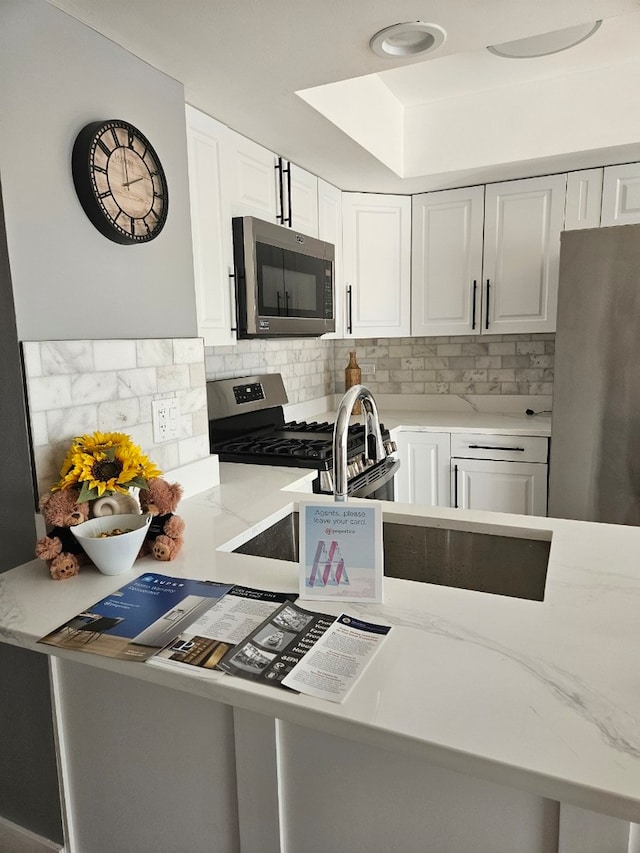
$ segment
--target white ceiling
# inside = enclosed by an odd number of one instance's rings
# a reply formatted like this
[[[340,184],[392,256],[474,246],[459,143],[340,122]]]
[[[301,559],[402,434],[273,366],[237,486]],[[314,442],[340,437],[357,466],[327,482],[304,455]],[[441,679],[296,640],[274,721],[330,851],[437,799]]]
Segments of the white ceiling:
[[[632,95],[625,111],[623,98],[640,82],[640,0],[393,0],[207,0],[49,0],[57,6],[184,84],[187,102],[343,189],[404,193],[640,159],[640,133]],[[439,24],[448,32],[444,45],[422,59],[379,58],[368,48],[372,34],[394,23],[414,20]],[[592,38],[568,51],[534,60],[503,60],[486,51],[486,46],[597,20],[604,22]]]

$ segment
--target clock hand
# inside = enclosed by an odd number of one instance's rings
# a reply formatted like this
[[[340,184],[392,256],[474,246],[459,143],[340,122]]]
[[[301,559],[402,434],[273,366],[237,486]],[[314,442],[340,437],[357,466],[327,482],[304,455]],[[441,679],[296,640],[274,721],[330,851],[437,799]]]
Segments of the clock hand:
[[[123,147],[122,152],[124,171],[124,181],[123,186],[128,187],[129,185],[128,170],[126,154],[126,151]]]
[[[133,184],[139,181],[144,179],[144,175],[133,179],[124,183],[123,186],[128,187]]]

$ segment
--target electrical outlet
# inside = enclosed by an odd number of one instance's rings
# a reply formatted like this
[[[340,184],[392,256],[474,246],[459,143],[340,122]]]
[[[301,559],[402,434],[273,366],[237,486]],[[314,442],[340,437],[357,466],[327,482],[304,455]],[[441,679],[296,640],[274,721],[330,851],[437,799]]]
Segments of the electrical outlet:
[[[362,374],[365,375],[371,376],[375,375],[376,367],[375,363],[364,362],[360,364]]]
[[[177,439],[179,435],[179,407],[177,397],[157,400],[152,401],[153,428],[154,442],[159,443]]]

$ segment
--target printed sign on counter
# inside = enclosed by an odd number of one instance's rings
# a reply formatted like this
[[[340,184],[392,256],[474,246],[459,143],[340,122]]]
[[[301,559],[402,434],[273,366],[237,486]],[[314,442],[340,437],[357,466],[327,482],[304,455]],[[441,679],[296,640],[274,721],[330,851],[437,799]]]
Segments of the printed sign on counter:
[[[347,503],[322,503],[300,502],[300,556],[299,593],[301,598],[309,599],[376,602],[382,601],[383,579],[382,514],[380,504],[372,501]]]

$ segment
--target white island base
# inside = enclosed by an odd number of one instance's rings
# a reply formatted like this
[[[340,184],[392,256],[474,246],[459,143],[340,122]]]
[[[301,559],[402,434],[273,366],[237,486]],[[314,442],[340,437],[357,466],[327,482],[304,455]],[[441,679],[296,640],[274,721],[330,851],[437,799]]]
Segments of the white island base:
[[[115,850],[139,853],[343,853],[595,853],[639,853],[640,826],[445,768],[414,755],[410,742],[390,749],[247,710],[72,661],[52,658],[69,853],[111,853]]]

